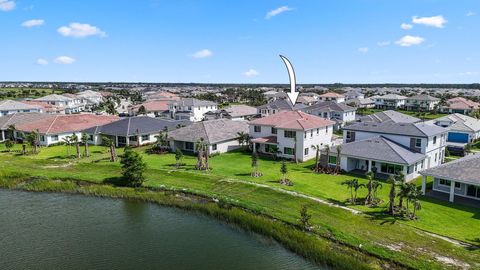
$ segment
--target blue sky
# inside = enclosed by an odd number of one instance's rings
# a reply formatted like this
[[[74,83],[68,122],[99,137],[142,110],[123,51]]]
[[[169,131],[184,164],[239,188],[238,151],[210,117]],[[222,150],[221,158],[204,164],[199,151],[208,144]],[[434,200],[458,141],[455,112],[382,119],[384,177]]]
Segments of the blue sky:
[[[63,81],[196,82],[259,83],[288,83],[288,76],[279,54],[287,55],[296,69],[298,83],[471,83],[480,81],[480,0],[296,0],[284,1],[262,0],[117,0],[0,0],[0,81]]]

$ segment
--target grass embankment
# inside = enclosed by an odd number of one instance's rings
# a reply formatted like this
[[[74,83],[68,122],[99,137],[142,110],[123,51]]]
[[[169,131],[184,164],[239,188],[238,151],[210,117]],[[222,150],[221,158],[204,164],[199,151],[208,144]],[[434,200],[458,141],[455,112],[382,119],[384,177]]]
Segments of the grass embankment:
[[[322,238],[360,251],[388,262],[393,262],[406,267],[422,269],[436,269],[469,267],[473,269],[480,267],[480,253],[479,249],[462,247],[426,234],[422,230],[444,235],[474,244],[478,244],[480,221],[480,210],[459,206],[428,198],[422,198],[423,209],[419,213],[419,220],[411,221],[393,218],[384,214],[388,193],[387,183],[379,193],[379,197],[385,201],[377,207],[355,206],[348,206],[366,213],[355,215],[348,211],[323,204],[307,198],[295,196],[281,191],[293,191],[340,204],[345,204],[349,196],[348,191],[340,182],[353,177],[349,175],[325,175],[311,173],[312,162],[301,164],[289,164],[289,177],[296,184],[292,187],[280,186],[277,180],[280,176],[279,162],[261,158],[259,170],[265,175],[260,178],[250,178],[250,155],[239,152],[233,152],[211,158],[212,172],[199,172],[194,170],[195,158],[187,155],[183,161],[186,165],[179,169],[173,168],[174,158],[173,154],[161,155],[148,155],[144,153],[145,148],[135,149],[141,153],[148,165],[146,187],[178,190],[211,198],[216,198],[233,205],[292,224],[298,223],[300,207],[307,204],[314,227],[313,233]],[[119,183],[120,177],[120,167],[118,163],[110,163],[105,149],[100,147],[91,147],[93,157],[77,160],[66,157],[66,147],[44,147],[38,155],[25,157],[10,153],[0,154],[1,171],[7,174],[21,172],[29,176],[42,177],[46,179],[97,183],[102,185]],[[366,190],[360,190],[359,199],[366,195]],[[359,178],[360,183],[366,183],[365,179]]]
[[[163,189],[116,187],[108,185],[66,180],[62,181],[43,178],[34,178],[21,174],[5,174],[0,176],[0,187],[5,188],[39,192],[57,192],[83,194],[90,196],[129,199],[155,203],[165,206],[181,208],[200,212],[237,226],[243,229],[257,233],[276,240],[288,249],[319,265],[324,265],[338,269],[378,269],[384,267],[391,269],[401,268],[393,264],[389,264],[350,247],[319,237],[314,234],[303,231],[296,225],[273,219],[273,218],[222,202],[212,200],[211,198]]]

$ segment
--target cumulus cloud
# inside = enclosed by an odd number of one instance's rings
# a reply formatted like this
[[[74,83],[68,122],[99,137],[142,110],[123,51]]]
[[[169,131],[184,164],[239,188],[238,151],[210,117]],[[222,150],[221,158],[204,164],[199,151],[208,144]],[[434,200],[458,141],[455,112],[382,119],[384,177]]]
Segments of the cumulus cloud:
[[[40,26],[44,24],[46,22],[42,19],[31,19],[33,20],[29,20],[22,23],[21,26],[29,28],[37,26]]]
[[[362,48],[358,48],[358,52],[366,54],[364,53],[366,53],[370,50],[369,49],[368,47],[360,47]]]
[[[68,56],[60,56],[54,59],[54,61],[55,63],[60,64],[72,64],[77,60],[73,58]]]
[[[249,77],[254,77],[259,75],[259,71],[258,73],[257,71],[253,69],[250,69],[242,74],[244,74],[244,76]]]
[[[412,17],[412,23],[415,24],[419,24],[433,27],[440,28],[444,28],[445,24],[448,22],[443,16],[439,15],[438,16],[426,17],[420,17],[416,16]]]
[[[199,51],[198,51],[192,54],[192,57],[197,59],[211,57],[213,54],[213,52],[208,49],[204,49]]]
[[[48,65],[49,63],[46,59],[40,58],[39,57],[36,61],[37,64],[40,65]]]
[[[10,11],[14,9],[16,5],[15,2],[16,1],[0,0],[0,11]]]
[[[275,9],[268,12],[265,17],[267,19],[269,19],[276,16],[281,14],[282,13],[293,10],[293,9],[287,6],[282,6],[280,7]]]
[[[75,23],[71,23],[67,26],[63,26],[57,29],[58,33],[62,35],[67,37],[82,38],[90,36],[96,36],[105,37],[106,33],[104,32],[99,28],[95,26],[89,24]]]
[[[413,25],[405,23],[402,23],[400,27],[405,30],[408,30],[413,28]]]
[[[469,17],[476,15],[476,13],[472,11],[470,11],[466,13],[466,16]]]
[[[409,47],[414,45],[418,45],[424,42],[425,40],[424,38],[417,36],[413,36],[408,35],[404,36],[394,43],[396,44],[403,47]]]

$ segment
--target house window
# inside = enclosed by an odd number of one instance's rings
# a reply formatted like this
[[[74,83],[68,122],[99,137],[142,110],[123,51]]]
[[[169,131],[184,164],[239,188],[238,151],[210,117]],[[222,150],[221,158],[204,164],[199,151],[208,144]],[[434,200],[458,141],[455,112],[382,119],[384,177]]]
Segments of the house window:
[[[88,139],[89,141],[93,141],[94,140],[94,136],[93,135],[89,135]]]
[[[59,139],[58,135],[52,135],[51,138],[52,141],[55,142],[59,140]]]
[[[271,133],[273,134],[277,134],[277,129],[273,127],[271,129]]]
[[[306,140],[307,136],[307,132],[304,133],[304,137]]]
[[[328,127],[326,127],[325,130],[326,134],[328,134]]]
[[[316,130],[317,136],[319,133],[319,128],[317,128]]]
[[[439,185],[446,186],[450,187],[451,183],[451,181],[450,180],[440,179],[439,181]],[[455,187],[456,189],[460,189],[461,187],[461,183],[457,182],[455,182]]]
[[[311,137],[313,137],[313,130],[311,130],[310,138]]]
[[[185,150],[193,150],[194,148],[194,143],[192,142],[185,142]]]
[[[417,148],[421,148],[421,139],[420,138],[416,138],[415,141],[415,147]]]
[[[284,154],[291,155],[293,155],[293,148],[284,147]]]
[[[287,138],[294,138],[296,136],[296,132],[294,131],[285,130],[284,133],[284,137]]]
[[[142,135],[141,138],[142,141],[148,141],[150,138],[150,136],[148,135]]]
[[[471,197],[475,197],[480,198],[480,187],[479,187],[472,185],[468,185],[467,187],[467,191],[466,195]]]
[[[129,139],[130,142],[136,142],[138,140],[138,136],[130,136]]]
[[[437,136],[434,136],[433,139],[433,144],[436,144],[437,138]]]
[[[329,164],[336,164],[337,162],[337,157],[335,156],[329,156]]]
[[[304,154],[306,157],[309,153],[309,148],[305,148],[304,150]]]
[[[212,144],[212,151],[216,151],[217,149],[217,144]]]
[[[403,166],[401,165],[397,165],[386,163],[382,163],[381,166],[381,171],[382,173],[393,174],[397,174],[403,171]]]
[[[40,141],[44,142],[45,140],[45,136],[43,135],[40,136]]]
[[[254,126],[254,132],[258,133],[261,132],[261,126]]]

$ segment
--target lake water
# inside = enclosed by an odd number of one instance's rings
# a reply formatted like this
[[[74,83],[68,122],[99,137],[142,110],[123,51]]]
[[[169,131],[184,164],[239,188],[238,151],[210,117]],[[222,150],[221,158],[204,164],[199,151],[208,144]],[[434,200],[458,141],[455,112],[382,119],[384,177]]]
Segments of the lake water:
[[[15,191],[0,190],[0,269],[168,269],[317,269],[317,267],[298,256],[286,250],[274,242],[258,235],[242,231],[205,216],[176,209],[161,207],[154,204],[53,193],[31,193]]]

